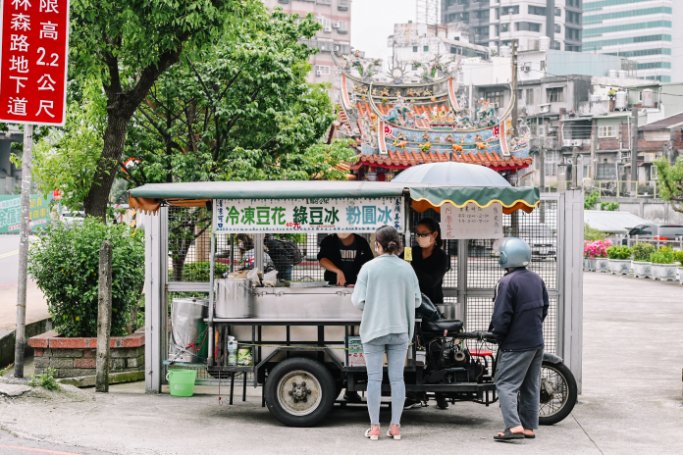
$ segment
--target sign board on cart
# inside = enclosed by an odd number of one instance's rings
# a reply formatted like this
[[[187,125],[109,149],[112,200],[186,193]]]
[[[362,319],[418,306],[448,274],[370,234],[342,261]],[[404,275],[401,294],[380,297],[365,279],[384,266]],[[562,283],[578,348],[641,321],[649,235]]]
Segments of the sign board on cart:
[[[1,37],[0,56],[0,121],[15,123],[61,126],[65,123],[67,57],[68,53],[69,9],[69,0],[3,0],[0,6],[1,19],[0,28]]]
[[[442,237],[445,239],[490,239],[503,237],[503,221],[502,206],[498,204],[493,204],[485,208],[481,208],[471,203],[462,208],[458,208],[450,204],[444,204],[441,208],[441,223]]]
[[[299,232],[342,232],[371,233],[383,225],[391,225],[401,232],[404,224],[404,214],[403,199],[399,197],[383,197],[381,198],[321,198],[299,199],[266,199],[214,200],[214,231],[220,233],[276,233]]]

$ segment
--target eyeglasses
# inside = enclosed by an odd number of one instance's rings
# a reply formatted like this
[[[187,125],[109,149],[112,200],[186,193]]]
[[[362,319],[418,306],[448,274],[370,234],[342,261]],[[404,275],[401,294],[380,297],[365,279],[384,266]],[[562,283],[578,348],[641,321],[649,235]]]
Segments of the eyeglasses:
[[[428,233],[415,233],[416,237],[428,237],[433,234],[430,232],[426,232]]]

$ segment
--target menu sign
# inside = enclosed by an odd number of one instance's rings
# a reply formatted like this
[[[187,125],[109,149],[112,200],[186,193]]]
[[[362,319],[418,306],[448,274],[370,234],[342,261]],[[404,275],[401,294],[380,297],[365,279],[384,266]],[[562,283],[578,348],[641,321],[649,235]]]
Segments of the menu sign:
[[[471,203],[462,208],[458,208],[450,204],[444,204],[441,208],[441,225],[442,235],[444,239],[490,239],[503,237],[503,227],[502,206],[499,204],[493,204],[485,208],[481,208]]]

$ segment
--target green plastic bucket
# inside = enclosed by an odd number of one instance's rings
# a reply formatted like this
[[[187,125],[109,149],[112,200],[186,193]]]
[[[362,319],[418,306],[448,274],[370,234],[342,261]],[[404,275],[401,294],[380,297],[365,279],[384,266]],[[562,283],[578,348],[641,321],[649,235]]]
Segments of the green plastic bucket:
[[[197,374],[196,369],[172,369],[168,371],[166,378],[169,384],[169,388],[171,396],[188,397],[193,396],[195,382]]]

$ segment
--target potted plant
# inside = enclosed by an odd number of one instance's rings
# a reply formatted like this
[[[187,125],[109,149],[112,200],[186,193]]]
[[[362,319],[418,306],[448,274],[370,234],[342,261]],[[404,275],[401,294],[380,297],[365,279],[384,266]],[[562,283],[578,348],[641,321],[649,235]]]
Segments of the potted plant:
[[[683,284],[683,250],[676,250],[673,252],[674,258],[674,259],[678,264],[677,268],[678,272],[678,276],[679,282],[682,286]]]
[[[34,348],[36,374],[40,374],[48,368],[55,368],[56,377],[75,377],[94,378],[95,368],[95,350],[97,346],[98,282],[99,251],[104,240],[108,240],[112,247],[112,261],[111,368],[112,376],[118,373],[129,380],[137,380],[144,375],[144,333],[134,333],[139,325],[137,309],[141,301],[141,293],[144,280],[144,232],[129,228],[126,224],[108,225],[94,218],[86,218],[83,223],[69,225],[58,223],[47,228],[31,246],[29,256],[29,271],[44,294],[54,330],[29,339],[29,345]],[[86,381],[80,385],[89,385]]]
[[[667,246],[664,246],[652,253],[650,258],[652,263],[652,272],[653,278],[663,281],[668,281],[673,280],[674,282],[677,278],[676,266],[674,263],[674,256],[672,248]]]
[[[608,240],[597,240],[595,241],[586,241],[584,247],[584,257],[588,259],[591,264],[589,266],[589,270],[600,272],[608,272],[607,252],[607,248],[611,246],[611,242]]]
[[[634,276],[638,278],[642,277],[645,278],[651,278],[651,272],[652,264],[650,261],[651,254],[655,252],[655,248],[652,244],[639,242],[632,247],[633,263],[632,265]]]
[[[615,245],[607,248],[608,262],[608,268],[612,274],[623,275],[628,275],[630,272],[630,260],[632,252],[628,246],[621,246]]]

